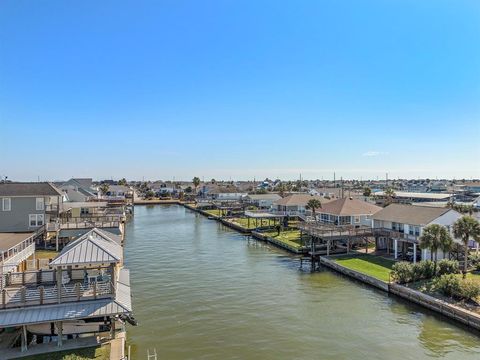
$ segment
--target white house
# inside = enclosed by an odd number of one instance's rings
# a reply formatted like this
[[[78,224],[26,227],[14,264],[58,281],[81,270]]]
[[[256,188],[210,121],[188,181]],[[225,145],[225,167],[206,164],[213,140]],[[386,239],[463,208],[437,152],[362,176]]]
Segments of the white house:
[[[450,208],[444,208],[398,204],[391,204],[373,215],[373,227],[378,229],[381,228],[385,229],[385,236],[376,238],[377,250],[383,249],[393,253],[395,258],[411,255],[416,260],[417,253],[418,239],[422,234],[423,229],[430,224],[439,224],[445,226],[451,231],[455,221],[462,217],[462,214]],[[421,256],[422,260],[430,259],[430,250],[424,249]],[[446,255],[440,249],[438,252],[438,259],[443,259]]]
[[[254,205],[260,208],[271,208],[274,202],[280,200],[281,196],[275,193],[269,193],[267,194],[252,194],[248,195],[245,197],[245,201],[250,204]]]

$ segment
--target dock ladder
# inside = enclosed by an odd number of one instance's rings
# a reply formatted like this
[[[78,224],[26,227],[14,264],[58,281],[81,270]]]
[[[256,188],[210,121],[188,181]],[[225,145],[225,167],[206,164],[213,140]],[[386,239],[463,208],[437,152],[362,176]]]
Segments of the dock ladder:
[[[151,355],[149,349],[147,349],[147,360],[157,360],[157,356],[156,349],[155,347],[152,354]]]

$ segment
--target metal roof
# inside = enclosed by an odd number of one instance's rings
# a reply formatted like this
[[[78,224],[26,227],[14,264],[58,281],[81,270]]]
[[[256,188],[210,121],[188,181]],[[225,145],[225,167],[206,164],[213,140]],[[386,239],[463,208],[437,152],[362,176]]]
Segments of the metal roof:
[[[85,264],[104,263],[115,263],[120,262],[123,256],[123,250],[121,245],[111,236],[107,233],[98,229],[94,228],[76,240],[67,245],[62,251],[49,265],[53,266]]]
[[[90,300],[50,305],[36,306],[14,309],[4,310],[0,311],[0,327],[7,327],[40,323],[46,323],[55,321],[81,319],[93,317],[97,317],[127,313],[131,312],[131,308],[126,307],[118,301],[113,299],[102,299],[100,300]]]

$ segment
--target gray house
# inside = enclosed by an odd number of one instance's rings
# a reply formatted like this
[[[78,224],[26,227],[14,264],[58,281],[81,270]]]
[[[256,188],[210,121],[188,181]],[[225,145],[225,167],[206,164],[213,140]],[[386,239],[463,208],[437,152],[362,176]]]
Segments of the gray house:
[[[0,232],[31,232],[36,230],[50,221],[56,218],[61,211],[63,202],[62,193],[49,183],[44,182],[42,183],[0,183]]]

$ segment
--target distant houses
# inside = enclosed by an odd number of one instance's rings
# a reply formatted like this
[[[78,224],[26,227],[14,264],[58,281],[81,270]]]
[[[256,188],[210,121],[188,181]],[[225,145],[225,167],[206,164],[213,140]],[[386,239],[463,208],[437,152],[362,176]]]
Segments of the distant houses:
[[[323,197],[309,194],[300,193],[298,194],[292,194],[285,197],[274,202],[272,207],[275,211],[284,213],[287,215],[296,216],[305,214],[307,209],[307,205],[308,201],[312,199],[316,199],[320,201],[323,205],[333,200],[327,199]]]

